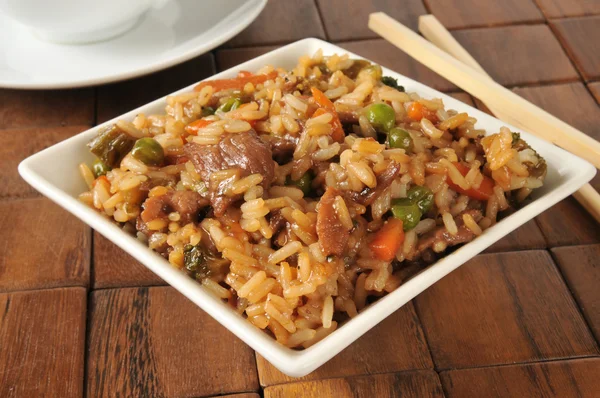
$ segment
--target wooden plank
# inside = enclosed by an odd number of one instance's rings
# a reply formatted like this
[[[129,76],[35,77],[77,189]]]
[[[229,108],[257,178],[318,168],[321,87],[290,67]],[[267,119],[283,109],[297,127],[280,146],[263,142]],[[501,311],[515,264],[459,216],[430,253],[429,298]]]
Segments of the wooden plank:
[[[596,79],[600,78],[600,46],[595,38],[600,37],[600,16],[586,17],[556,20],[551,21],[550,25],[554,31],[581,73],[586,80]]]
[[[337,44],[342,48],[374,61],[390,69],[420,82],[441,91],[458,91],[456,86],[421,64],[383,39],[372,40],[355,42],[346,42]]]
[[[143,265],[94,230],[94,241],[92,279],[94,289],[117,287],[136,286],[167,285],[163,280]]]
[[[502,1],[460,0],[427,0],[426,2],[431,13],[448,29],[487,27],[501,25],[544,22],[544,17],[536,6],[533,0],[508,0]]]
[[[260,46],[256,47],[233,49],[224,49],[216,51],[216,58],[217,70],[220,72],[233,67],[271,51],[279,47],[280,46]]]
[[[395,372],[405,370],[433,368],[433,366],[426,342],[412,303],[409,303],[390,316],[327,363],[310,374],[300,379],[287,376],[280,372],[257,353],[257,360],[260,382],[264,386],[301,380],[311,380],[369,374]]]
[[[593,398],[597,397],[600,390],[600,378],[597,377],[600,372],[600,358],[588,358],[563,361],[475,369],[453,370],[441,373],[440,377],[448,398],[477,397],[497,398],[520,397],[570,397]]]
[[[0,130],[0,140],[4,143],[0,148],[0,194],[0,199],[9,198],[20,198],[30,196],[36,196],[39,194],[19,176],[17,169],[18,165],[22,160],[35,153],[88,129],[90,126],[71,126],[67,127],[35,128],[27,129],[5,130]]]
[[[2,251],[0,265],[0,291],[5,291],[46,288],[65,286],[85,286],[89,285],[90,239],[90,228],[74,217],[45,198],[38,198],[0,202],[0,225],[4,226],[0,231],[0,242],[2,242]]]
[[[216,71],[213,54],[208,53],[183,63],[150,75],[98,87],[97,112],[97,122],[101,123],[118,116],[163,96],[171,93],[213,75]]]
[[[0,397],[83,397],[84,355],[86,316],[86,292],[84,288],[65,288],[61,289],[0,294]]]
[[[224,46],[229,47],[240,47],[261,45],[286,43],[310,37],[325,38],[325,35],[318,11],[313,0],[297,0],[291,5],[285,1],[273,1],[269,2],[255,21],[239,34],[226,43]]]
[[[201,396],[258,391],[258,380],[253,351],[186,298],[171,287],[152,287],[100,290],[92,293],[90,312],[89,353],[87,360],[87,397],[136,396]]]
[[[44,127],[56,127],[68,125],[84,125],[93,124],[94,118],[94,89],[60,90],[22,90],[0,89],[0,129],[4,129]]]
[[[520,227],[489,247],[485,252],[488,253],[504,252],[521,250],[542,249],[546,248],[547,246],[544,236],[541,231],[535,220],[531,220]]]
[[[546,17],[551,18],[574,17],[588,15],[600,14],[600,2],[593,0],[535,0],[538,5]]]
[[[546,240],[548,247],[600,243],[600,228],[598,228],[598,224],[580,204],[573,198],[569,197],[541,214],[535,219],[543,234]]]
[[[575,303],[547,251],[524,251],[520,252],[481,255],[472,260],[428,289],[414,300],[437,369],[447,369],[485,366],[580,356],[598,355],[598,347]]]
[[[577,80],[578,75],[560,44],[547,25],[520,25],[493,28],[461,30],[453,32],[454,36],[490,75],[498,83],[507,86],[526,84],[559,82]]]
[[[552,252],[557,262],[568,285],[580,307],[597,340],[600,342],[600,263],[598,260],[600,257],[600,244],[595,245],[555,248]]]
[[[390,0],[355,1],[351,2],[340,0],[316,0],[323,19],[328,39],[334,41],[341,41],[378,38],[376,34],[368,29],[367,24],[368,15],[373,12],[382,11],[415,30],[417,29],[418,16],[428,13],[421,0],[404,0],[400,3]]]
[[[597,103],[600,105],[600,82],[592,82],[587,85],[588,88],[594,97]]]
[[[267,387],[264,391],[264,398],[279,398],[290,397],[307,398],[312,397],[317,398],[390,397],[400,397],[404,398],[417,397],[444,397],[437,373],[433,371],[414,371],[391,374],[382,374],[367,376],[319,380],[278,385]]]

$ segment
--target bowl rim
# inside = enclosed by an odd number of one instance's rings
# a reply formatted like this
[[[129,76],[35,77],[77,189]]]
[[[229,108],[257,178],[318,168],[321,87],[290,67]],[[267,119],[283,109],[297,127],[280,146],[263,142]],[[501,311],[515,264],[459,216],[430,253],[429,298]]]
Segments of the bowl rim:
[[[499,222],[480,236],[437,261],[345,323],[324,339],[310,347],[301,351],[285,347],[256,327],[181,271],[174,268],[165,259],[86,205],[42,176],[46,162],[57,159],[55,155],[69,148],[81,148],[99,129],[120,119],[130,119],[145,109],[164,105],[167,96],[158,99],[89,129],[30,156],[20,163],[18,169],[24,180],[41,193],[77,217],[132,256],[197,305],[285,374],[294,377],[304,376],[325,363],[387,317],[430,286],[515,229],[574,192],[594,176],[597,170],[586,161],[524,132],[524,137],[534,147],[557,155],[564,159],[560,165],[550,165],[558,168],[564,180],[548,192]],[[364,58],[340,47],[316,38],[308,38],[291,43],[214,75],[204,80],[232,77],[240,70],[255,69],[278,58],[292,57],[293,59],[322,47],[325,53],[347,53],[354,58]],[[508,126],[514,131],[522,131],[449,96],[396,72],[383,68],[385,74],[398,78],[402,84],[409,84],[415,91],[440,98],[460,109],[466,109],[469,114],[485,124],[493,122]],[[174,95],[191,90],[195,83],[168,95]]]

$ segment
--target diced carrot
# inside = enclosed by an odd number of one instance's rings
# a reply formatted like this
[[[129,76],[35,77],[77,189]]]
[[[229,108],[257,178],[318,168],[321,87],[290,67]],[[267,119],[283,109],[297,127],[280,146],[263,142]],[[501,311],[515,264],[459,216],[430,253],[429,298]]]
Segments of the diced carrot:
[[[450,177],[447,177],[447,182],[451,189],[457,192],[465,195],[471,198],[478,200],[488,200],[494,193],[493,189],[495,184],[493,180],[487,176],[483,176],[483,180],[478,188],[472,188],[465,190],[451,181]],[[458,162],[453,163],[462,175],[466,176],[470,169],[470,168]]]
[[[438,118],[435,112],[431,110],[419,102],[415,101],[410,104],[407,110],[408,117],[416,121],[420,121],[421,119],[425,118],[429,120],[434,123],[438,121]]]
[[[333,118],[331,122],[332,128],[332,139],[336,142],[340,143],[344,141],[345,135],[342,125],[334,105],[325,95],[322,91],[315,87],[311,87],[311,92],[315,101],[320,107],[313,115],[313,117],[326,113],[322,111],[317,114],[317,113],[321,108],[328,112],[332,114]]]
[[[209,125],[214,122],[213,120],[199,119],[189,124],[185,127],[185,129],[188,134],[197,135],[199,129],[203,128]]]
[[[237,77],[240,78],[245,78],[249,77],[253,75],[253,73],[248,71],[239,71]]]
[[[106,176],[105,175],[101,175],[103,176],[100,176],[93,181],[92,186],[95,187],[97,183],[98,183],[102,182],[106,184],[110,187],[110,182]]]
[[[394,218],[390,218],[376,234],[370,245],[371,250],[379,260],[386,261],[392,261],[395,257],[397,252],[404,241],[405,237],[402,220]]]
[[[312,87],[311,90],[313,97],[318,105],[323,108],[330,112],[336,112],[335,107],[333,103],[326,96],[322,91],[315,87]]]
[[[205,81],[198,84],[193,90],[198,91],[207,86],[212,86],[215,92],[230,89],[242,90],[247,83],[251,83],[255,85],[262,83],[268,80],[274,79],[278,76],[276,70],[266,74],[252,75],[254,74],[239,76],[232,79],[222,79]]]

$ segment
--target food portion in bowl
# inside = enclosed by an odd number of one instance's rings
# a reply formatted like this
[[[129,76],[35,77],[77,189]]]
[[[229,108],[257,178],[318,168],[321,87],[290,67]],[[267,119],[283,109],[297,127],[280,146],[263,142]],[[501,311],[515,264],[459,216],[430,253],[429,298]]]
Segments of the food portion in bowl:
[[[256,326],[271,333],[280,343],[293,348],[309,347],[335,330],[338,324],[362,311],[369,303],[400,286],[410,276],[460,244],[471,241],[496,222],[501,215],[519,206],[545,180],[546,162],[517,134],[506,128],[488,135],[475,127],[476,120],[465,113],[445,109],[442,100],[421,98],[415,93],[409,93],[377,65],[338,54],[326,57],[319,51],[311,57],[303,56],[292,71],[268,66],[253,72],[241,72],[234,79],[203,81],[193,91],[168,98],[164,115],[137,115],[133,121],[122,120],[101,130],[88,146],[97,159],[93,165],[80,164],[80,170],[89,188],[79,199],[116,222],[224,300]]]

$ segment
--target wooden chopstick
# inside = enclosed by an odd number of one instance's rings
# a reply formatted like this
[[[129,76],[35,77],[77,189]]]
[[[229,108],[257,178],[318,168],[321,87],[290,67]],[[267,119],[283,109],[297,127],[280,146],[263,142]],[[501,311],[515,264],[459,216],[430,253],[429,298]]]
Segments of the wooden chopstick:
[[[425,38],[460,61],[478,71],[486,76],[491,80],[491,78],[473,57],[460,44],[442,24],[438,20],[434,15],[424,15],[419,18],[419,29]],[[600,194],[588,183],[583,186],[580,190],[573,195],[578,202],[600,223]],[[499,110],[492,104],[484,103],[496,117],[543,139],[546,138],[536,130],[530,130],[517,118],[511,117]]]
[[[471,67],[467,66],[384,13],[378,12],[369,15],[369,28],[405,52],[418,61],[455,84],[459,87],[500,111],[505,115],[519,115],[518,118],[527,131],[536,131],[545,139],[587,160],[597,168],[600,168],[600,143],[495,82]]]

